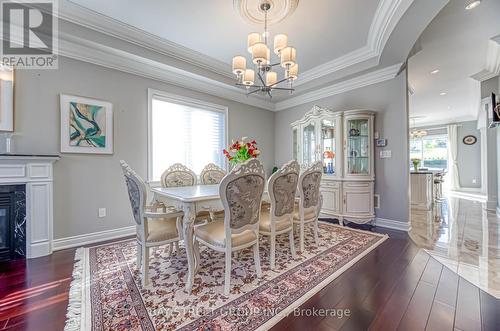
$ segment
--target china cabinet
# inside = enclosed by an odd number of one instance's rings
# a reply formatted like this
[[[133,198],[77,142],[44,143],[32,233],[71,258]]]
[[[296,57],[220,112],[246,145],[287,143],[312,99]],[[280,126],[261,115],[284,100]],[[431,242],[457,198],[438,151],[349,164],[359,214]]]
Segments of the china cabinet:
[[[292,124],[293,156],[304,168],[317,161],[321,161],[323,165],[323,175],[321,187],[323,198],[322,216],[337,218],[341,223],[345,222],[366,223],[371,221],[375,218],[373,201],[375,176],[373,147],[374,137],[373,131],[375,112],[367,110],[334,111],[315,105],[304,117]]]

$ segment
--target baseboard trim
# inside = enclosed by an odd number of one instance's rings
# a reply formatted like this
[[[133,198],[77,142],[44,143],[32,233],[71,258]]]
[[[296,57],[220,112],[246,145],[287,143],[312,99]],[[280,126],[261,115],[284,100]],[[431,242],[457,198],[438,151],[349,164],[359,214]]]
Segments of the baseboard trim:
[[[408,232],[410,229],[410,225],[408,222],[404,222],[393,220],[380,218],[376,218],[374,224],[376,226],[390,229]]]
[[[133,235],[136,233],[136,226],[131,226],[110,230],[103,231],[80,235],[69,237],[57,239],[53,240],[53,251],[55,251],[70,248],[79,247],[85,245],[101,242],[103,241],[121,238]]]

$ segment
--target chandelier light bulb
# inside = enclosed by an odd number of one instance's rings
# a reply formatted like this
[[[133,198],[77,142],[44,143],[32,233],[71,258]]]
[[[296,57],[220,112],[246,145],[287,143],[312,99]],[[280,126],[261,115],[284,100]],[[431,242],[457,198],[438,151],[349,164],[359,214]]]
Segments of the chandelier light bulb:
[[[295,47],[287,46],[280,51],[281,57],[281,66],[284,68],[288,68],[292,66],[296,63],[296,51]]]
[[[252,53],[252,49],[255,44],[260,43],[261,43],[262,39],[260,34],[255,32],[249,34],[247,40],[247,48],[249,53]]]
[[[235,56],[234,58],[233,56],[232,66],[232,70],[234,74],[238,76],[244,73],[246,69],[246,58],[242,56]]]
[[[279,55],[281,50],[286,47],[287,47],[288,40],[288,36],[285,34],[279,34],[274,37],[274,53],[277,55]]]

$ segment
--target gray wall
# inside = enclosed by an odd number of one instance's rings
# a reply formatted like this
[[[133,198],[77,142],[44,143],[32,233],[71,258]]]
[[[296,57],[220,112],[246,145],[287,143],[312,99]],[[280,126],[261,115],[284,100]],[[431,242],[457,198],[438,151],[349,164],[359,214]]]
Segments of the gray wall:
[[[61,238],[133,225],[128,199],[119,164],[119,159],[124,159],[145,178],[147,170],[147,88],[153,88],[226,106],[229,110],[228,126],[229,130],[229,139],[243,136],[254,137],[258,140],[262,153],[261,159],[268,173],[274,164],[274,113],[260,109],[121,72],[74,60],[60,58],[59,70],[17,70],[16,75],[16,110],[14,147],[15,151],[26,153],[59,153],[60,118],[59,111],[59,93],[84,96],[113,102],[114,111],[114,154],[110,156],[63,154],[61,160],[56,163],[54,169],[54,238]],[[99,207],[107,207],[107,217],[102,219],[97,217]],[[165,130],[176,123],[165,123]]]
[[[276,164],[281,165],[292,158],[292,135],[290,124],[294,121],[299,119],[316,104],[325,107],[335,110],[364,109],[372,109],[378,112],[375,121],[375,130],[379,133],[381,138],[389,139],[386,149],[392,151],[392,158],[384,159],[379,159],[380,148],[375,148],[376,193],[380,194],[381,208],[376,210],[377,217],[404,222],[408,222],[409,216],[409,200],[408,133],[408,123],[406,89],[406,72],[394,79],[319,100],[314,102],[294,107],[277,113],[275,120],[275,138]]]
[[[494,206],[498,206],[498,197],[500,197],[500,179],[497,175],[500,167],[498,156],[497,142],[498,136],[497,131],[500,129],[487,129],[487,147],[488,191],[488,200],[487,205],[488,209],[494,209]],[[500,77],[498,76],[481,83],[481,98],[489,98],[492,92],[497,93],[500,97]],[[499,145],[500,141],[498,141]]]
[[[459,123],[458,132],[458,151],[457,158],[459,170],[460,186],[463,188],[481,188],[481,134],[477,127],[477,121],[470,121]],[[463,143],[463,138],[468,135],[474,135],[478,140],[476,144],[472,145],[467,145]],[[472,183],[474,179],[477,183]]]

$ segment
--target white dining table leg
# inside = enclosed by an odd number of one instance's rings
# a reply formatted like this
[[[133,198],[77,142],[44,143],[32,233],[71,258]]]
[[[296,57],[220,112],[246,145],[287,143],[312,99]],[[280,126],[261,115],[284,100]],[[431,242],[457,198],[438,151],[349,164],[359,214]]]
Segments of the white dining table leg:
[[[188,273],[186,283],[186,292],[191,293],[192,288],[194,280],[194,276],[196,268],[196,261],[194,253],[193,240],[193,227],[196,215],[195,208],[194,204],[184,204],[183,209],[184,213],[183,226],[184,241],[188,263]]]

